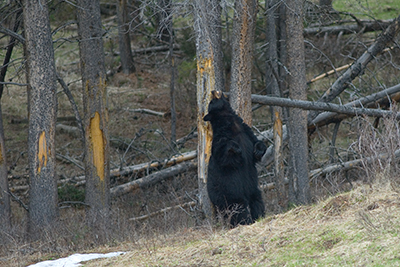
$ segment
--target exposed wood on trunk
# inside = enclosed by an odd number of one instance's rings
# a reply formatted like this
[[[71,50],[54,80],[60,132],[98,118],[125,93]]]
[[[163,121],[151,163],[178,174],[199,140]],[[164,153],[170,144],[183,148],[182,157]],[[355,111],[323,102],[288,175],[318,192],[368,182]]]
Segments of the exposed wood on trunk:
[[[128,220],[133,221],[141,221],[147,219],[148,219],[157,215],[163,214],[169,211],[176,209],[182,209],[192,207],[196,205],[197,204],[195,201],[191,201],[183,204],[181,204],[174,206],[165,208],[155,212],[149,213],[149,214],[138,217],[131,218]]]
[[[161,181],[186,171],[193,170],[198,166],[195,162],[184,162],[179,164],[178,164],[163,170],[156,172],[144,177],[125,184],[121,185],[111,188],[110,193],[111,197],[117,197],[123,195],[141,188],[145,188],[153,185]]]
[[[244,122],[250,126],[252,125],[251,98],[251,78],[253,59],[254,34],[256,18],[256,0],[236,0],[235,4],[232,35],[232,54],[231,71],[230,94],[230,103],[234,111],[242,118]]]
[[[109,227],[109,217],[110,201],[109,190],[110,186],[109,147],[108,114],[108,100],[106,86],[106,75],[104,59],[103,39],[102,41],[103,30],[101,21],[99,0],[77,0],[77,15],[78,27],[79,45],[82,80],[83,110],[84,117],[85,137],[84,147],[85,155],[85,174],[86,178],[85,201],[91,208],[86,208],[87,223],[95,229],[103,229]],[[99,235],[103,233],[96,232]]]
[[[56,89],[56,71],[54,59],[54,54],[49,17],[48,12],[47,2],[35,1],[29,1],[23,1],[23,13],[25,40],[25,50],[27,62],[26,67],[26,73],[28,85],[28,112],[29,116],[28,153],[30,185],[29,218],[29,222],[28,231],[32,238],[39,238],[43,230],[52,226],[58,216],[57,201],[57,185],[55,173],[56,156],[55,147],[55,126],[57,110]]]
[[[218,33],[212,28],[216,28],[215,22],[221,19],[220,8],[217,7],[221,4],[219,0],[211,0],[207,1],[201,0],[196,0],[194,8],[195,14],[194,28],[196,35],[197,78],[196,91],[197,89],[197,117],[198,139],[198,173],[199,195],[200,204],[206,216],[211,218],[212,214],[212,208],[206,188],[208,165],[211,154],[212,130],[211,125],[203,120],[208,110],[208,105],[211,100],[211,93],[214,89],[222,91],[222,88],[217,88],[221,81],[217,81],[221,72],[217,69],[220,63],[216,62],[219,58],[221,46],[217,43],[215,43],[218,38],[212,35]]]

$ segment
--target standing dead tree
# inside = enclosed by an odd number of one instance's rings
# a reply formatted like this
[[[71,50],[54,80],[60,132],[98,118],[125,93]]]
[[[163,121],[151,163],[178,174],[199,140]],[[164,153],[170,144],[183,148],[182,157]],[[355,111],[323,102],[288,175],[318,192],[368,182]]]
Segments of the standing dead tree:
[[[211,217],[212,213],[212,209],[210,201],[208,197],[206,188],[208,164],[211,153],[212,131],[210,123],[204,122],[203,118],[207,113],[208,105],[211,100],[211,92],[214,90],[223,90],[216,86],[221,86],[221,78],[222,71],[218,70],[218,66],[222,66],[222,62],[219,62],[223,57],[218,57],[222,52],[217,33],[215,29],[218,24],[212,24],[221,19],[220,0],[195,0],[195,20],[194,27],[196,35],[197,71],[197,106],[198,112],[197,117],[198,139],[198,175],[200,203],[207,217]]]
[[[28,91],[29,113],[28,153],[29,161],[30,191],[29,214],[29,232],[32,238],[39,238],[42,231],[52,226],[58,216],[57,201],[57,185],[55,173],[56,156],[55,149],[55,126],[57,110],[56,87],[56,72],[54,58],[53,44],[51,34],[50,23],[47,4],[38,0],[30,1],[23,1],[23,12],[25,35],[25,49],[27,61],[27,71]]]
[[[106,82],[106,75],[104,61],[103,43],[102,36],[103,33],[100,14],[100,4],[98,0],[94,1],[90,0],[77,0],[77,9],[79,44],[83,92],[85,139],[85,169],[86,183],[85,202],[90,206],[87,210],[87,216],[88,224],[98,230],[107,228],[109,221],[110,198],[109,193],[110,182],[109,175],[109,149],[108,118]],[[101,235],[102,231],[98,231],[94,234]]]

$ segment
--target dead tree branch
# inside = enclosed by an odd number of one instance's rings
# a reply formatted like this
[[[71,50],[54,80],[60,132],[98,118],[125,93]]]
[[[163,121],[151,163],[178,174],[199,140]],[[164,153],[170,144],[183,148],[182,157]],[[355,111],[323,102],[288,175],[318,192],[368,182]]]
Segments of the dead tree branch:
[[[331,112],[340,113],[356,116],[357,115],[363,115],[377,117],[390,116],[394,115],[392,111],[374,109],[351,107],[353,106],[339,105],[330,103],[316,102],[307,101],[301,100],[294,100],[286,98],[272,97],[268,96],[256,95],[252,95],[252,101],[256,103],[267,105],[280,106],[288,107],[297,108],[308,110],[331,111]],[[400,113],[396,114],[396,119],[400,119]]]
[[[140,188],[145,188],[153,185],[161,181],[181,173],[186,171],[193,170],[197,168],[197,164],[191,161],[189,162],[184,162],[165,169],[151,174],[142,178],[133,181],[128,183],[111,188],[110,193],[111,197],[117,197],[128,193],[136,190]]]
[[[390,156],[386,153],[377,156],[373,156],[354,160],[346,162],[328,165],[322,168],[315,169],[310,172],[310,181],[318,176],[331,173],[336,171],[340,171],[352,169],[356,167],[362,166],[362,163],[370,163],[379,159],[384,159]],[[394,153],[395,158],[400,158],[400,150],[396,150]]]
[[[364,53],[364,54],[355,61],[350,68],[347,69],[334,83],[320,98],[318,101],[321,102],[330,102],[334,99],[349,86],[353,79],[362,74],[363,74],[366,67],[369,62],[385,49],[388,44],[393,41],[394,37],[397,35],[400,30],[400,16],[398,16],[376,40]],[[318,114],[317,112],[310,112],[309,117],[309,121],[313,120]]]
[[[157,215],[166,213],[168,211],[181,208],[182,209],[195,206],[196,204],[196,202],[195,201],[191,201],[186,203],[170,207],[165,208],[155,212],[149,213],[149,214],[138,217],[131,218],[128,220],[133,221],[141,221]]]
[[[305,37],[318,34],[319,35],[323,35],[326,33],[336,35],[342,32],[344,34],[350,34],[357,33],[363,30],[363,32],[382,31],[389,27],[392,21],[390,20],[360,20],[354,24],[338,25],[334,26],[316,27],[305,28],[304,33]]]
[[[144,108],[142,109],[125,109],[130,112],[140,113],[144,113],[157,116],[164,117],[166,113],[162,112],[159,112],[152,110]]]
[[[343,106],[354,107],[377,108],[379,107],[382,108],[388,107],[394,102],[400,102],[400,84],[394,86],[376,93],[356,100],[346,104]],[[343,114],[339,114],[332,112],[323,112],[318,115],[309,125],[309,130],[313,130],[316,127],[318,127],[332,123],[338,122],[344,119],[349,117],[349,115]]]

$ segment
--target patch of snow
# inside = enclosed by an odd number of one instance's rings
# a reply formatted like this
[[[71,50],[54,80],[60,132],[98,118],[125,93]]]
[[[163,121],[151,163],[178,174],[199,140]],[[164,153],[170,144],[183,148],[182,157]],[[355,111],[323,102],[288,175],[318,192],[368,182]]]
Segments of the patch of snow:
[[[101,254],[96,253],[86,254],[74,254],[68,257],[55,260],[50,260],[41,262],[31,265],[27,266],[30,267],[73,267],[82,266],[79,262],[86,261],[87,261],[100,258],[107,258],[121,255],[127,253],[125,252],[111,252],[113,253]]]

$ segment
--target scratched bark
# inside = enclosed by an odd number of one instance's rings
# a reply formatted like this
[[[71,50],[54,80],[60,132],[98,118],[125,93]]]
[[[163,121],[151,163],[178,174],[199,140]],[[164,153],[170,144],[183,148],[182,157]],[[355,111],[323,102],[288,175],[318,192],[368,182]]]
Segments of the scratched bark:
[[[109,147],[108,124],[107,98],[106,83],[106,74],[104,64],[103,42],[102,37],[103,32],[100,15],[100,6],[99,1],[85,0],[79,0],[77,3],[79,7],[77,10],[79,42],[83,93],[84,115],[85,139],[85,165],[86,189],[85,202],[90,206],[87,210],[87,218],[90,225],[101,228],[107,227],[109,219],[110,199],[110,191]]]
[[[215,43],[217,38],[214,34],[219,32],[211,29],[215,26],[216,20],[220,20],[220,13],[221,9],[217,7],[219,4],[219,0],[195,0],[195,22],[194,26],[196,34],[197,73],[197,109],[198,141],[198,173],[199,197],[203,210],[208,218],[212,216],[212,208],[208,196],[206,188],[208,163],[211,153],[212,131],[210,123],[204,122],[203,118],[207,113],[208,105],[211,99],[211,91],[218,89],[221,90],[223,89],[216,86],[221,86],[221,74],[217,69],[217,75],[215,67],[221,65],[215,62],[223,58],[216,59],[214,55],[222,53],[221,48],[222,47]]]
[[[235,9],[232,33],[232,52],[230,94],[230,102],[232,107],[245,123],[251,126],[252,124],[251,99],[251,77],[253,61],[253,52],[256,11],[257,1],[253,0],[235,0]]]
[[[29,165],[30,187],[29,216],[29,231],[32,238],[37,237],[40,232],[51,225],[55,221],[58,216],[57,207],[57,184],[55,174],[55,133],[56,111],[57,102],[56,97],[56,73],[54,59],[54,54],[47,5],[45,1],[33,0],[28,1],[24,1],[23,9],[25,36],[25,50],[27,61],[27,73],[29,113],[28,153]]]

